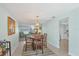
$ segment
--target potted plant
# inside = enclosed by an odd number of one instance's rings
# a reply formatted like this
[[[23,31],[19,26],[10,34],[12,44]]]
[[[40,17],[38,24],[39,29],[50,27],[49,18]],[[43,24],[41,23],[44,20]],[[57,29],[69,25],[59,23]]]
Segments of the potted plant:
[[[6,51],[6,45],[4,44],[2,44],[4,43],[0,41],[0,55],[5,55]]]
[[[0,57],[3,53],[2,52],[2,47],[0,45]]]
[[[0,57],[3,53],[2,52],[2,42],[0,40]]]

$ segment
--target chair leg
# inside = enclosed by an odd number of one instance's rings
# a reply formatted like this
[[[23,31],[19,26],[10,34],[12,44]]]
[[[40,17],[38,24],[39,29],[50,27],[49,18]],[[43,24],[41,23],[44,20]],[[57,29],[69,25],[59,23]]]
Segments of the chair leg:
[[[43,46],[42,48],[42,55],[43,53]]]
[[[38,44],[37,46],[37,39],[36,42],[36,56],[38,54],[37,52],[38,46],[37,48]]]
[[[25,51],[27,51],[27,38],[26,40]]]
[[[43,38],[42,41],[42,55],[44,53],[43,50]]]

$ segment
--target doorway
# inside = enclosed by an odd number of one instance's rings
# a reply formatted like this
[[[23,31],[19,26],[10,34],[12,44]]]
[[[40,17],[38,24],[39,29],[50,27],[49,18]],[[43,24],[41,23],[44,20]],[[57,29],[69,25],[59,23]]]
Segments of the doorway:
[[[60,37],[60,43],[59,41],[60,45],[60,50],[66,52],[68,55],[68,51],[69,47],[68,49],[69,45],[69,26],[68,22],[69,22],[68,18],[69,17],[65,18],[59,21],[59,29],[60,35],[59,33]]]

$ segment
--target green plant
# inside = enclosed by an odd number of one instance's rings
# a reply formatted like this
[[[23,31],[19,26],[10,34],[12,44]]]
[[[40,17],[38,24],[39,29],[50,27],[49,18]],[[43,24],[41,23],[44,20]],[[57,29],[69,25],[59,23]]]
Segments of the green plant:
[[[2,45],[2,48],[6,48],[6,45]]]
[[[6,45],[4,44],[0,44],[0,48],[5,49],[6,49]]]

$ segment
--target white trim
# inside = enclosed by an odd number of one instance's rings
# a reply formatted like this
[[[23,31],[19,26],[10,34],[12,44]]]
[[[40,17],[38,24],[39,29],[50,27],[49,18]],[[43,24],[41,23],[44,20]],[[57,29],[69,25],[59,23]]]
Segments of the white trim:
[[[72,56],[78,56],[76,55],[71,52],[69,52],[69,55]]]
[[[55,55],[62,56],[69,56],[68,53],[65,52],[60,50],[60,49],[55,47],[49,43],[48,42],[47,46],[49,49],[55,53],[57,54]]]
[[[47,46],[50,50],[55,52],[56,54],[58,50],[59,49],[49,43],[47,43]]]

